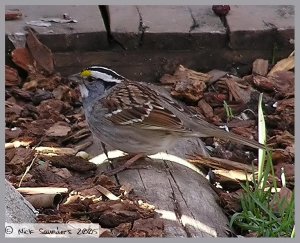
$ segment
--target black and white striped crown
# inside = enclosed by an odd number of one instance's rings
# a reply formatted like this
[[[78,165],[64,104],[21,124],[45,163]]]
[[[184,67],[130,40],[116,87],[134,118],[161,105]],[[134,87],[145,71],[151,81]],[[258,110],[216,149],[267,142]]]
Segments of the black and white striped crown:
[[[91,77],[95,79],[100,79],[107,82],[112,82],[119,83],[124,80],[125,80],[125,77],[122,76],[116,72],[108,68],[100,66],[92,66],[85,69],[81,72],[81,76],[84,77]]]

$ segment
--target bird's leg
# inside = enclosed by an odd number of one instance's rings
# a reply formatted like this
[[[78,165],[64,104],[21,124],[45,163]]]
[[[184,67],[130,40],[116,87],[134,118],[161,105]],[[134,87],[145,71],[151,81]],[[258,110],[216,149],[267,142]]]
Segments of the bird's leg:
[[[107,158],[107,160],[109,160],[108,153],[107,148],[106,150],[106,145],[102,142],[101,141],[101,146],[103,151]]]
[[[111,169],[115,169],[114,168],[112,161],[109,159],[108,155],[108,152],[106,148],[106,146],[101,140],[100,145],[101,143],[101,147],[103,151],[106,156],[109,163]]]
[[[145,157],[145,155],[141,153],[139,154],[137,154],[132,157],[123,164],[124,165],[119,166],[116,168],[109,171],[105,172],[106,175],[111,176],[116,174],[128,168],[135,162],[139,159]]]

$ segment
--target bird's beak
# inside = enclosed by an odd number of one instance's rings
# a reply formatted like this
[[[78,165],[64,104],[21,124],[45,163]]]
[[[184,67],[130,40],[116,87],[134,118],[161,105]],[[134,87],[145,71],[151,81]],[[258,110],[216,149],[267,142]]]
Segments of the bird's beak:
[[[77,84],[81,84],[83,83],[83,79],[81,75],[79,74],[81,73],[78,73],[74,74],[70,75],[69,74],[68,79],[76,83]]]

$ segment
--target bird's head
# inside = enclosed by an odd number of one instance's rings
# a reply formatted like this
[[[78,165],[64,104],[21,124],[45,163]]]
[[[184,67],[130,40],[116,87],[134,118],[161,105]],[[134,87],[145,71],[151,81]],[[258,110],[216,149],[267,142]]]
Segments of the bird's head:
[[[74,81],[78,83],[82,97],[82,98],[86,98],[92,95],[101,95],[114,86],[119,83],[120,83],[125,80],[125,78],[119,74],[112,70],[108,68],[100,66],[92,66],[82,70],[80,73],[72,74],[74,75],[69,76],[69,79]]]

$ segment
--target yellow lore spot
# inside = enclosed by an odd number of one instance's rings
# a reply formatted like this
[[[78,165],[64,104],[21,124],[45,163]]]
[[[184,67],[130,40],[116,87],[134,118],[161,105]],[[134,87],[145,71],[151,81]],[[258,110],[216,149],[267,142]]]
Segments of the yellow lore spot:
[[[84,70],[79,74],[83,77],[87,77],[91,76],[91,71],[89,70]]]

